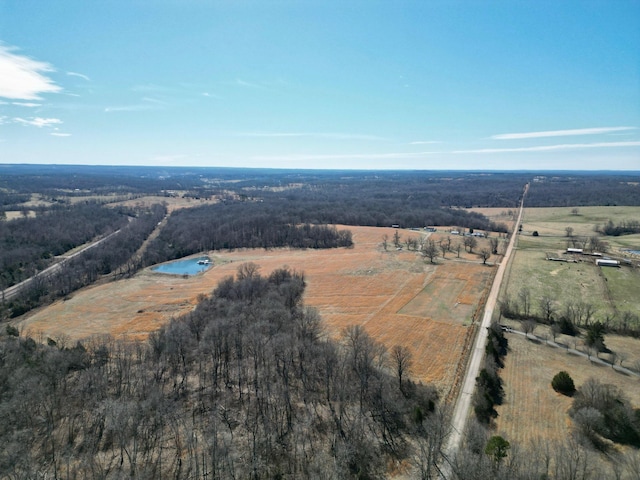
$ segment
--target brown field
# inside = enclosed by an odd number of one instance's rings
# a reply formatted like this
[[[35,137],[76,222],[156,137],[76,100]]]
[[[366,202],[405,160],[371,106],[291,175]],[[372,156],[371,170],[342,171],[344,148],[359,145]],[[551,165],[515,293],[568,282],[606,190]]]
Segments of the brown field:
[[[122,205],[130,207],[148,207],[154,204],[162,203],[166,203],[167,208],[170,213],[178,209],[185,208],[195,207],[207,204],[212,204],[218,201],[215,199],[200,199],[184,198],[180,196],[171,197],[169,196],[146,196],[142,197],[116,202],[110,204],[111,206]]]
[[[221,279],[234,274],[242,262],[253,262],[259,265],[262,275],[285,266],[304,273],[307,284],[305,304],[319,309],[329,335],[338,337],[346,325],[361,324],[375,338],[390,348],[396,344],[408,345],[414,356],[413,377],[417,380],[434,383],[446,395],[453,384],[463,352],[472,313],[476,310],[492,276],[493,267],[483,266],[476,255],[461,254],[460,260],[452,253],[433,266],[422,259],[418,253],[392,248],[385,252],[381,246],[382,236],[386,233],[391,240],[395,231],[389,228],[359,227],[339,227],[350,229],[353,233],[355,248],[324,250],[241,250],[230,252],[210,252],[215,266],[203,274],[188,278],[153,273],[147,269],[131,279],[94,286],[75,293],[72,298],[51,305],[27,316],[18,326],[34,336],[77,339],[104,333],[131,338],[143,338],[173,317],[188,312],[196,305],[198,295],[210,293]],[[401,231],[401,237],[424,235],[420,232]]]
[[[479,207],[475,207],[467,210],[480,213],[495,223],[504,223],[508,227],[509,231],[512,231],[515,222],[517,218],[518,208],[489,207],[483,208]],[[508,214],[512,211],[512,215]]]
[[[23,211],[15,211],[9,210],[11,211],[5,211],[6,216],[6,220],[11,220],[19,218],[21,218],[24,216],[22,212]],[[35,211],[31,210],[27,210],[27,216],[30,218],[34,218],[36,215]]]
[[[532,342],[519,335],[507,334],[510,349],[505,359],[505,367],[500,374],[504,381],[505,395],[505,403],[497,408],[499,415],[496,422],[496,432],[509,440],[522,445],[535,438],[554,439],[565,439],[571,428],[571,422],[567,412],[571,405],[572,399],[555,392],[551,387],[550,382],[554,375],[562,370],[567,371],[573,379],[577,388],[589,378],[593,377],[604,383],[612,384],[622,389],[636,408],[640,406],[640,382],[637,377],[629,377],[608,367],[591,363],[588,359],[569,354],[560,349]],[[634,359],[640,350],[640,340],[621,337],[606,336],[605,341],[611,349],[624,348],[630,353],[635,352]],[[631,357],[625,364],[630,363]]]

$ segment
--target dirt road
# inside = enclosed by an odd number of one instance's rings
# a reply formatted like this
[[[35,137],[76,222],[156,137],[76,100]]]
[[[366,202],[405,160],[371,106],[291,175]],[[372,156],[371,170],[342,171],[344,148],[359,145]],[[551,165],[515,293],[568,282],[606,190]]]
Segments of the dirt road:
[[[10,300],[17,295],[37,278],[46,278],[58,272],[64,263],[91,249],[96,247],[110,238],[118,234],[121,230],[117,230],[109,235],[86,246],[71,254],[64,255],[59,262],[51,266],[29,278],[0,292],[0,301],[6,301]]]
[[[468,416],[475,387],[475,380],[479,373],[484,356],[488,333],[487,329],[490,325],[503,277],[513,249],[518,229],[522,219],[524,199],[528,190],[528,184],[526,184],[521,202],[518,218],[516,223],[503,259],[498,268],[486,303],[483,317],[469,361],[463,383],[454,408],[451,427],[451,433],[444,451],[446,458],[452,459],[459,449]],[[448,465],[443,470],[443,478],[449,478]]]

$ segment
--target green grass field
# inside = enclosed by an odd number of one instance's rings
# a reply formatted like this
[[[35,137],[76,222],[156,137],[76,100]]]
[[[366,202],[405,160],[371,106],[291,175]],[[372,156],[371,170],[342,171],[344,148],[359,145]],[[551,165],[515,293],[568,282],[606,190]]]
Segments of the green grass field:
[[[601,207],[578,207],[578,215],[573,215],[571,207],[531,208],[525,208],[522,224],[524,234],[530,234],[534,231],[538,231],[541,236],[556,237],[564,240],[563,247],[566,242],[566,227],[572,227],[574,236],[584,236],[589,237],[597,234],[594,227],[605,224],[610,218],[615,224],[626,220],[640,220],[640,207],[618,206],[603,206]],[[612,248],[631,248],[636,247],[640,250],[640,235],[630,235],[617,237],[606,237]]]
[[[525,286],[531,294],[532,313],[540,314],[539,299],[546,295],[554,299],[557,312],[569,303],[586,302],[596,308],[595,319],[603,320],[608,317],[616,317],[626,311],[640,315],[640,261],[640,255],[626,254],[625,249],[640,250],[640,234],[615,237],[599,236],[600,240],[608,243],[608,253],[617,258],[631,260],[635,267],[624,265],[619,268],[597,267],[593,257],[579,255],[574,258],[580,263],[567,263],[547,260],[547,256],[572,258],[565,254],[567,246],[571,246],[566,235],[566,227],[572,227],[574,236],[590,237],[597,234],[595,228],[611,219],[615,223],[627,220],[640,220],[640,207],[578,207],[578,215],[573,214],[570,207],[556,208],[525,208],[522,231],[517,240],[517,247],[502,292],[502,299],[507,295],[514,300],[518,300],[518,294]],[[536,230],[540,236],[531,235]]]

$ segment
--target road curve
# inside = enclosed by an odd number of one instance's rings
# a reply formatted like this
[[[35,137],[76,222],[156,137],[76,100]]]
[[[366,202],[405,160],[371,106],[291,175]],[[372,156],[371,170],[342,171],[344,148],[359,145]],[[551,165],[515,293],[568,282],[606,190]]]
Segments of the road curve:
[[[520,205],[519,214],[505,254],[498,268],[486,303],[482,320],[467,367],[463,383],[457,398],[451,421],[451,432],[444,450],[445,459],[453,459],[460,446],[470,408],[475,386],[475,381],[479,373],[485,351],[488,334],[487,328],[489,327],[506,268],[513,250],[519,226],[522,218],[524,201],[529,185],[526,184],[524,190]],[[449,469],[447,464],[443,471],[444,478],[451,476],[446,473]]]

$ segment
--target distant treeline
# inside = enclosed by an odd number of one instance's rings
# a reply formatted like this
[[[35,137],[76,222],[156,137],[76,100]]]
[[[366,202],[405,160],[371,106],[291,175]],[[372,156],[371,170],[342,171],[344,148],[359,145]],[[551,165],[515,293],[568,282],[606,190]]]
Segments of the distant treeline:
[[[15,317],[44,304],[49,303],[59,298],[63,298],[75,291],[96,281],[103,275],[114,274],[121,276],[131,275],[143,267],[142,260],[134,255],[166,213],[166,208],[157,204],[148,209],[140,209],[135,212],[135,216],[121,228],[120,232],[74,258],[63,263],[57,272],[44,276],[36,276],[20,294],[0,306],[0,319],[4,316]]]
[[[27,193],[22,194],[18,193],[11,193],[0,190],[0,210],[10,210],[14,207],[18,208],[18,205],[22,203],[27,202],[31,199],[31,195]]]
[[[228,278],[190,314],[173,321],[149,337],[149,342],[133,344],[100,337],[84,343],[71,343],[63,336],[42,345],[29,338],[0,336],[0,413],[0,478],[210,478],[214,479],[335,478],[384,478],[391,464],[419,465],[421,470],[435,476],[446,432],[446,419],[438,412],[436,389],[414,383],[406,377],[409,357],[403,357],[404,377],[388,373],[398,370],[399,361],[359,327],[347,327],[339,344],[323,333],[319,315],[301,303],[305,285],[303,275],[283,268],[263,278],[252,264],[241,266],[236,278]],[[10,336],[19,333],[8,327]]]
[[[20,218],[10,221],[0,221],[0,291],[34,275],[36,271],[40,271],[52,264],[55,256],[66,252],[90,240],[117,230],[127,223],[127,216],[120,211],[90,204],[60,208],[53,208],[42,212],[34,218]]]
[[[0,205],[19,203],[2,201],[2,192],[8,195],[38,193],[53,197],[62,195],[73,196],[92,194],[164,194],[168,191],[185,192],[188,197],[200,198],[223,194],[230,191],[262,198],[271,192],[284,189],[291,185],[300,185],[312,188],[318,193],[343,197],[345,191],[351,191],[351,198],[373,198],[367,191],[380,200],[403,198],[409,208],[417,202],[433,207],[488,207],[517,208],[525,183],[531,183],[526,205],[536,206],[640,205],[640,175],[636,172],[500,172],[428,171],[374,171],[255,169],[229,168],[78,166],[50,165],[1,165],[0,170]]]
[[[640,205],[640,175],[634,174],[625,175],[617,174],[582,174],[578,173],[557,175],[550,173],[539,180],[531,183],[525,205],[530,207],[575,206],[615,206],[619,205],[634,206]]]
[[[305,248],[331,248],[352,246],[351,232],[324,225],[312,225],[306,224],[299,226],[288,221],[287,216],[271,214],[271,209],[260,204],[251,203],[247,204],[237,203],[224,205],[210,205],[180,210],[173,213],[167,224],[156,238],[149,244],[144,259],[145,264],[149,265],[207,250],[246,248],[271,248],[282,247]]]

